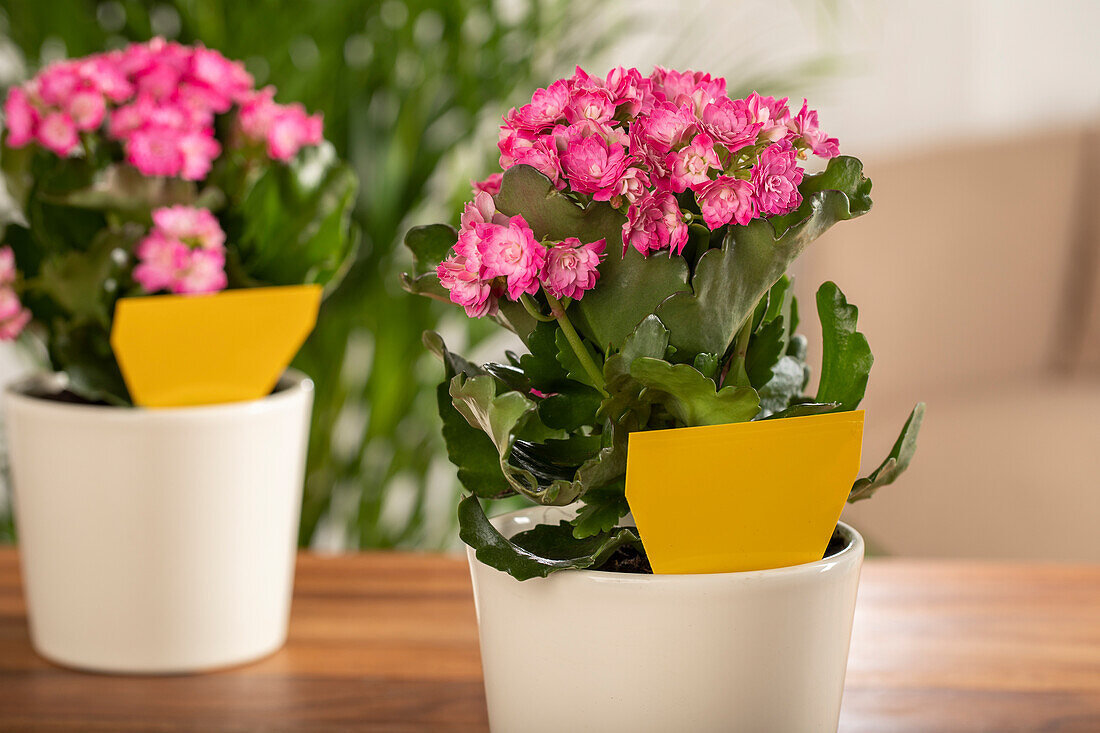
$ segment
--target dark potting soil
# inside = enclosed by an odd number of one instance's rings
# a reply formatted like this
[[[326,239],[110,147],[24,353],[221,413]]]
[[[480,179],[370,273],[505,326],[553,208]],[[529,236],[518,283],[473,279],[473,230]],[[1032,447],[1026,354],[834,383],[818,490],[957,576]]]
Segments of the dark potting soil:
[[[609,572],[645,574],[652,574],[652,568],[644,552],[630,545],[618,548],[601,566],[593,569],[598,571]],[[849,540],[836,528],[833,533],[823,555],[823,559],[839,553],[848,546]]]

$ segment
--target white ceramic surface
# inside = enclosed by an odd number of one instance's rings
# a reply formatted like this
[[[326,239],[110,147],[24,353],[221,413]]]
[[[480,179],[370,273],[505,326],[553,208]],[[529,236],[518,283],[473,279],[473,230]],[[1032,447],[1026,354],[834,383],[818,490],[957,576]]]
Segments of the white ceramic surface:
[[[522,582],[482,564],[468,551],[477,609],[490,725],[495,733],[621,732],[626,733],[712,732],[795,733],[835,731],[837,727],[860,569],[864,552],[863,539],[851,527],[840,524],[851,540],[843,551],[816,563],[765,571],[698,575],[641,575],[586,571],[566,571]],[[567,508],[533,507],[492,519],[506,538],[540,523],[555,523],[572,515]]]
[[[28,396],[32,381],[11,386],[4,394],[5,423],[12,474],[18,538],[32,642],[41,656],[62,665],[95,671],[129,673],[176,673],[206,670],[250,661],[278,650],[286,639],[313,384],[301,374],[287,373],[278,391],[263,400],[202,407],[149,410],[67,404]]]

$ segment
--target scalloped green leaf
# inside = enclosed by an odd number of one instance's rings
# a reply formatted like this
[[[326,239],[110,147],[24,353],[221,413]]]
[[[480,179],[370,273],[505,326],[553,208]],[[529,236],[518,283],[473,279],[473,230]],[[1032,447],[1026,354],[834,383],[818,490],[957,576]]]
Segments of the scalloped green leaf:
[[[573,537],[571,524],[564,521],[557,525],[542,525],[516,536],[512,542],[501,535],[487,518],[476,497],[468,497],[459,504],[458,512],[461,540],[473,549],[478,560],[521,581],[537,577],[543,577],[560,570],[591,568],[600,565],[618,548],[627,544],[641,545],[635,530],[622,529],[612,533],[579,539]],[[520,542],[532,549],[527,549]]]
[[[753,313],[759,301],[784,274],[788,266],[807,246],[836,222],[853,218],[866,212],[870,206],[870,181],[862,177],[861,163],[852,158],[833,158],[823,173],[805,178],[800,188],[805,198],[803,205],[794,213],[769,220],[757,219],[744,226],[731,226],[721,248],[709,250],[700,259],[688,291],[675,294],[660,304],[656,312],[671,333],[671,344],[680,351],[693,354],[704,352],[725,354],[740,327]]]
[[[625,496],[625,483],[620,483],[586,492],[583,498],[584,504],[573,521],[573,536],[578,539],[582,539],[610,531],[616,527],[620,519],[631,511]]]
[[[434,272],[436,267],[446,258],[458,239],[458,233],[453,227],[443,224],[433,224],[413,227],[405,235],[404,244],[413,253],[413,276],[419,276],[429,272]]]
[[[843,293],[835,283],[828,281],[821,286],[817,293],[817,307],[822,330],[822,359],[821,374],[816,402],[840,402],[843,410],[855,410],[864,396],[874,359],[865,335],[857,330],[858,308],[848,303]]]
[[[437,408],[442,422],[442,433],[449,461],[456,466],[459,481],[466,490],[475,495],[485,498],[501,498],[515,493],[500,468],[498,453],[491,439],[481,430],[470,425],[463,415],[456,410],[449,392],[449,381],[458,373],[474,376],[486,373],[480,368],[470,363],[460,356],[449,351],[440,336],[433,332],[424,332],[423,341],[428,350],[440,358],[444,365],[446,379],[436,387]]]
[[[716,391],[716,384],[690,365],[682,364],[673,364],[654,358],[642,357],[635,360],[630,367],[631,376],[657,395],[659,400],[673,415],[687,426],[714,425],[749,421],[759,412],[760,399],[756,391],[750,387],[728,386]]]
[[[894,482],[908,467],[916,451],[918,437],[925,411],[925,403],[918,403],[910,414],[888,456],[869,476],[858,479],[853,486],[848,501],[854,502],[870,498],[877,490]]]
[[[603,350],[617,350],[629,334],[670,294],[688,289],[688,264],[682,257],[644,257],[631,247],[623,255],[621,231],[626,217],[605,202],[591,202],[583,208],[556,189],[545,175],[529,166],[519,165],[505,171],[500,192],[495,197],[497,209],[509,216],[522,215],[539,239],[556,241],[575,236],[588,243],[603,238],[606,242],[606,255],[599,267],[600,281],[597,288],[588,292],[569,309],[571,318],[576,313],[576,327]]]

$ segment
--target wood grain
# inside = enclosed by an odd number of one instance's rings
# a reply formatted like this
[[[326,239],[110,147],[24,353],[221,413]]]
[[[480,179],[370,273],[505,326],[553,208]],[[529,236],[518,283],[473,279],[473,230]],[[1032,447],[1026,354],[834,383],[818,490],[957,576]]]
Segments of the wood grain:
[[[336,557],[300,555],[289,643],[282,651],[256,664],[207,675],[146,678],[78,674],[55,667],[35,656],[29,644],[15,551],[0,548],[0,731],[327,731],[364,730],[399,733],[418,731],[483,731],[487,729],[473,604],[464,560],[440,555],[373,553]],[[840,730],[849,733],[1012,733],[1025,731],[1100,732],[1100,568],[874,560],[864,566]]]

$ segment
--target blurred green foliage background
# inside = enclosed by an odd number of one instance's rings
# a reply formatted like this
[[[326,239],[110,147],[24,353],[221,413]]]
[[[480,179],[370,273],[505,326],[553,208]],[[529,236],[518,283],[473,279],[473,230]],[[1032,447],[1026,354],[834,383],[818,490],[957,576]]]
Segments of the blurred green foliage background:
[[[288,3],[277,0],[178,0],[152,3],[133,0],[4,0],[0,22],[7,85],[18,83],[55,58],[83,55],[158,35],[188,43],[201,42],[245,63],[259,85],[275,84],[280,102],[298,101],[325,115],[325,135],[356,169],[362,182],[355,215],[364,235],[357,258],[345,281],[325,304],[317,329],[295,363],[315,379],[316,393],[300,541],[327,547],[437,547],[454,542],[453,517],[458,495],[451,471],[440,465],[433,389],[440,372],[421,347],[420,332],[436,327],[446,307],[401,293],[396,277],[406,262],[398,242],[414,220],[453,220],[469,191],[466,181],[492,170],[496,116],[564,60],[582,57],[599,38],[570,39],[564,31],[578,21],[575,7],[563,0],[496,3],[488,0],[332,0]],[[0,523],[0,541],[13,538],[9,519]],[[454,316],[450,329],[469,330],[465,320]],[[466,336],[467,343],[480,339],[487,329]]]

